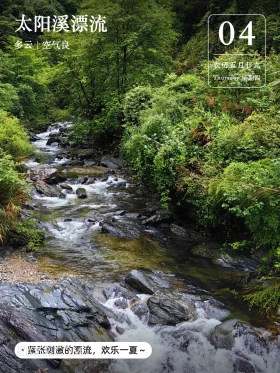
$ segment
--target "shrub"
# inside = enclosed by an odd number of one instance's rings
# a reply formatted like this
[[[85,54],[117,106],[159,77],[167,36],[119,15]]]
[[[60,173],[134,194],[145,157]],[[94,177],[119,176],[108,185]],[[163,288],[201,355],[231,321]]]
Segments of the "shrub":
[[[274,158],[280,156],[280,129],[279,122],[275,119],[262,114],[253,114],[242,123],[231,127],[226,131],[217,137],[213,143],[211,149],[213,156],[218,158],[222,162],[240,161],[245,162],[252,161],[264,158]]]
[[[3,242],[5,238],[7,233],[12,226],[19,213],[19,209],[23,201],[27,200],[27,195],[25,191],[25,187],[24,183],[21,179],[19,174],[15,171],[16,165],[10,156],[1,154],[0,163],[0,241]]]
[[[20,125],[18,120],[14,117],[10,117],[6,112],[0,110],[0,150],[6,153],[11,155],[13,158],[17,159],[29,155],[32,151],[32,146],[30,145],[28,137],[24,130]]]
[[[280,159],[270,160],[272,159],[265,159],[247,164],[242,162],[232,162],[224,171],[223,175],[210,181],[209,193],[214,204],[222,207],[226,211],[236,216],[244,219],[246,225],[250,230],[257,245],[259,246],[278,247],[280,240],[280,223],[279,219],[280,197]]]

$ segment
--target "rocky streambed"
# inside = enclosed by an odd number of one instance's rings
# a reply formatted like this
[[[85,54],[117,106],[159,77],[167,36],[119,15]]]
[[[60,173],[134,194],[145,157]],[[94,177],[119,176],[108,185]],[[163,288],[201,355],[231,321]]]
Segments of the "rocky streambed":
[[[219,244],[191,224],[183,224],[175,213],[162,211],[153,197],[138,188],[124,173],[122,160],[107,156],[90,149],[81,149],[73,151],[68,147],[67,132],[72,123],[58,123],[49,127],[47,132],[31,137],[35,147],[43,153],[44,162],[32,158],[28,163],[28,179],[33,188],[32,199],[26,206],[25,214],[33,213],[46,233],[46,242],[36,254],[29,254],[29,258],[41,275],[32,283],[25,278],[8,283],[9,277],[1,278],[0,287],[0,372],[64,372],[87,373],[99,372],[116,373],[155,373],[160,372],[189,373],[280,373],[280,342],[277,320],[273,321],[275,329],[267,328],[268,320],[247,311],[246,306],[235,300],[231,290],[242,289],[253,276],[260,260],[257,253],[253,259],[232,257],[220,254]],[[149,342],[154,350],[147,360],[19,360],[14,353],[14,346],[21,341],[138,341]]]

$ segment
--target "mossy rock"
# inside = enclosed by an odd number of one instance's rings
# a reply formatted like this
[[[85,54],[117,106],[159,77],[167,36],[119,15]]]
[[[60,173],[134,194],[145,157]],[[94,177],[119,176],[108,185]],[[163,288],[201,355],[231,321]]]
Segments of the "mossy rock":
[[[70,177],[69,175],[71,175],[71,177],[87,176],[94,177],[102,176],[106,170],[106,168],[101,166],[93,166],[89,167],[71,167],[66,170],[68,171],[65,175],[65,176]]]

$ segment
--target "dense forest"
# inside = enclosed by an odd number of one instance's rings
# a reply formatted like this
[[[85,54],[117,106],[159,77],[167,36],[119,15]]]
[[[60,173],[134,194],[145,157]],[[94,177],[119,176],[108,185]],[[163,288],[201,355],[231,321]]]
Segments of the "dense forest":
[[[279,108],[280,86],[280,62],[278,57],[280,48],[280,10],[278,1],[158,0],[65,0],[48,2],[31,0],[3,0],[0,5],[0,237],[3,244],[13,231],[23,233],[36,244],[42,233],[33,230],[32,222],[19,221],[20,208],[28,196],[20,163],[33,153],[26,131],[39,131],[49,123],[75,119],[70,134],[71,147],[83,145],[111,147],[127,161],[135,178],[160,198],[162,206],[167,209],[171,205],[180,205],[201,228],[213,232],[224,231],[224,249],[248,255],[257,250],[265,252],[259,272],[273,279],[269,288],[247,297],[249,302],[267,309],[278,303],[280,296],[279,270],[280,266],[280,113]],[[210,14],[245,14],[241,19],[231,21],[235,29],[242,31],[248,23],[248,14],[261,14],[265,16],[267,33],[266,44],[257,37],[251,48],[251,53],[258,53],[259,74],[266,72],[266,83],[256,89],[245,89],[234,81],[220,83],[220,88],[208,85],[208,55],[207,22]],[[209,33],[210,42],[209,59],[219,64],[228,63],[233,59],[216,43],[216,32],[223,18],[216,16]],[[263,35],[263,23],[258,19],[253,25],[253,35]],[[234,50],[236,54],[244,52],[244,42],[240,39],[235,41]],[[66,14],[73,22],[66,25],[52,20]],[[81,18],[74,32],[74,20],[83,15],[88,15],[88,24]],[[246,74],[256,74],[252,67],[247,67]],[[21,27],[22,20],[26,20],[25,26]],[[228,83],[231,89],[222,88]],[[35,21],[34,16],[42,17]]]

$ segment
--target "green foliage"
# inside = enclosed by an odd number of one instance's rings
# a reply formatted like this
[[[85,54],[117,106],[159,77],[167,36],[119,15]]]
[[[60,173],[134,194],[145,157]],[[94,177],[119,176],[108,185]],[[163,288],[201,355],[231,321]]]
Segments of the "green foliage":
[[[106,21],[107,33],[71,33],[61,36],[68,41],[71,49],[64,52],[58,51],[56,56],[52,56],[56,62],[51,71],[53,93],[61,108],[70,107],[73,113],[91,120],[100,115],[103,110],[109,108],[112,101],[121,101],[125,92],[137,84],[143,84],[147,83],[155,85],[160,83],[172,65],[172,59],[168,51],[177,34],[172,30],[172,21],[173,15],[166,5],[157,4],[153,1],[147,0],[131,1],[92,0],[83,2],[79,13],[84,14],[106,14]],[[101,118],[102,124],[105,118]],[[58,38],[59,36],[51,35]]]
[[[32,146],[30,145],[28,137],[24,130],[20,125],[18,119],[14,117],[8,116],[6,112],[0,110],[0,150],[11,155],[16,158],[24,157],[28,155],[32,152]]]
[[[278,119],[272,118],[268,115],[254,113],[250,116],[242,123],[231,127],[226,131],[218,135],[211,149],[214,155],[223,163],[229,163],[233,161],[241,161],[246,162],[261,159],[266,157],[273,158],[280,156],[280,128]]]
[[[138,126],[140,123],[140,118],[139,118],[141,111],[146,109],[150,107],[151,105],[152,90],[150,86],[137,86],[128,92],[125,97],[124,102],[124,118],[126,125],[134,125]]]
[[[20,176],[16,170],[16,165],[12,159],[11,156],[7,155],[1,154],[0,163],[0,241],[3,242],[8,232],[17,218],[21,204],[27,199],[24,182],[21,180]]]
[[[258,161],[247,164],[242,162],[233,162],[227,167],[226,167],[222,176],[211,180],[209,191],[210,195],[213,199],[213,203],[220,205],[224,209],[236,216],[244,219],[245,223],[252,233],[253,237],[258,245],[278,246],[280,241],[280,224],[279,219],[280,197],[280,160],[263,159]]]
[[[190,125],[184,126],[183,122],[187,115],[195,105],[196,95],[200,95],[201,89],[201,83],[198,78],[190,75],[184,76],[177,78],[175,74],[171,74],[165,80],[166,84],[161,88],[156,90],[149,104],[150,108],[142,104],[142,93],[146,94],[148,89],[143,87],[139,90],[134,89],[126,95],[125,102],[130,102],[132,114],[126,124],[126,131],[124,137],[122,148],[123,152],[132,165],[138,177],[152,189],[156,189],[160,193],[162,203],[166,206],[169,199],[170,190],[175,188],[176,174],[176,167],[184,164],[187,150],[188,137]],[[133,113],[134,108],[142,105],[142,110],[138,114],[139,125],[135,126],[135,117]]]
[[[255,306],[259,308],[262,312],[269,314],[276,309],[279,304],[280,300],[280,286],[278,278],[274,279],[275,284],[269,286],[262,290],[260,290],[251,294],[244,296],[244,300],[248,302],[249,304],[250,309]]]
[[[45,238],[45,233],[43,229],[40,229],[36,228],[37,224],[35,220],[31,218],[29,218],[16,224],[14,228],[13,229],[13,233],[17,235],[21,238],[21,241],[25,241],[28,245],[28,249],[32,251],[36,251],[39,249],[43,242]]]
[[[47,85],[43,71],[48,67],[36,49],[22,49],[16,50],[13,45],[18,38],[10,38],[10,44],[6,48],[6,53],[0,52],[0,99],[2,96],[2,86],[5,91],[4,98],[0,107],[22,120],[26,126],[32,129],[41,124],[45,118],[47,109],[45,106],[45,101],[48,91]]]

